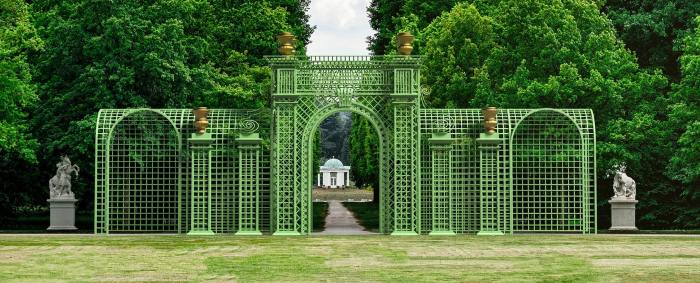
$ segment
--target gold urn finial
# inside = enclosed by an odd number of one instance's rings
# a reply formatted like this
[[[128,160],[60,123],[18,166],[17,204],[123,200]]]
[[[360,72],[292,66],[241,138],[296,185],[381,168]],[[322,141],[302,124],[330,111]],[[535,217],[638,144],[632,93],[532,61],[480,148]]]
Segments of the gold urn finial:
[[[277,35],[278,47],[278,52],[282,55],[292,55],[296,52],[295,51],[293,44],[295,41],[295,36],[292,34],[288,32],[282,32],[281,34]]]
[[[411,53],[413,49],[412,43],[414,39],[414,36],[409,32],[400,32],[397,36],[397,45],[398,53],[402,55],[411,55]]]
[[[484,125],[486,133],[490,135],[495,133],[497,123],[496,116],[498,111],[496,107],[487,107],[483,109],[482,110],[482,114],[484,117]]]
[[[198,107],[192,111],[195,116],[195,119],[194,124],[197,134],[201,134],[200,135],[205,133],[209,123],[207,119],[207,117],[209,110],[205,107]]]

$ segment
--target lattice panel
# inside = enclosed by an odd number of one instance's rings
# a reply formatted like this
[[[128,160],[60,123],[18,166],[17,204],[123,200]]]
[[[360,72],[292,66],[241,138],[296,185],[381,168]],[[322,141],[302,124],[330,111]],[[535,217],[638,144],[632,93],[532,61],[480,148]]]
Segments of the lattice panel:
[[[135,142],[152,143],[158,140],[150,136],[160,136],[170,133],[162,129],[162,124],[167,123],[172,130],[172,134],[181,141],[186,141],[194,131],[193,123],[194,117],[190,109],[104,109],[99,112],[97,122],[95,156],[95,233],[152,231],[147,225],[141,228],[137,225],[127,225],[121,219],[130,219],[156,217],[152,211],[144,210],[129,212],[120,206],[128,206],[137,209],[137,202],[128,205],[129,200],[122,201],[118,210],[108,209],[115,206],[115,197],[124,198],[124,193],[110,189],[113,185],[117,185],[128,191],[136,191],[140,187],[161,187],[166,183],[172,185],[174,178],[158,177],[167,169],[173,169],[172,174],[178,178],[179,193],[169,197],[160,205],[175,209],[175,213],[168,210],[170,215],[180,214],[172,226],[158,231],[165,232],[179,232],[186,233],[190,228],[192,171],[189,144],[184,142],[171,151],[154,151],[146,148],[142,149],[132,146],[127,148],[122,144],[110,143],[110,137],[117,137],[121,135],[120,129],[135,129],[127,131]],[[237,230],[237,215],[238,159],[235,147],[234,133],[243,130],[250,130],[251,125],[260,125],[258,130],[265,138],[269,133],[269,110],[234,110],[212,109],[209,113],[209,126],[207,130],[213,140],[210,159],[211,169],[211,206],[212,230],[216,233],[231,233]],[[270,219],[270,147],[263,145],[260,160],[260,225],[262,231],[269,231]],[[151,162],[130,162],[136,156],[149,156],[167,153],[179,159],[166,162],[172,167],[160,165],[154,157],[150,157]],[[143,203],[153,202],[158,206],[156,194],[149,197]],[[156,125],[160,128],[139,130],[149,125]],[[112,161],[118,163],[118,168],[109,167]],[[130,180],[121,182],[114,176]],[[131,169],[117,169],[126,166]],[[258,121],[251,124],[251,120]]]
[[[179,195],[181,191],[179,170],[182,158],[180,151],[181,142],[176,130],[168,120],[154,112],[138,112],[127,117],[114,128],[110,142],[107,168],[110,176],[108,187],[109,197],[109,210],[110,232],[178,232],[180,215],[179,206]]]
[[[191,176],[192,184],[191,189],[190,231],[210,231],[211,221],[209,217],[211,213],[211,206],[210,201],[212,197],[211,193],[209,189],[210,185],[210,156],[207,147],[191,150]]]
[[[513,223],[515,231],[541,231],[548,232],[585,230],[586,214],[586,197],[587,189],[585,185],[584,173],[585,154],[583,140],[579,131],[569,118],[560,113],[552,111],[534,112],[526,117],[518,124],[511,141],[512,154],[513,196]]]
[[[487,210],[496,213],[499,217],[487,220],[504,232],[529,232],[546,231],[595,232],[596,223],[595,190],[595,131],[592,111],[585,109],[499,109],[497,131],[501,140],[497,154],[481,160],[476,140],[483,131],[483,117],[478,109],[421,109],[421,195],[423,232],[427,233],[432,225],[432,179],[434,175],[431,168],[432,159],[427,141],[433,134],[447,129],[454,139],[451,175],[453,190],[453,228],[456,233],[475,233],[479,231],[481,222],[480,179],[481,174],[489,174],[487,186],[498,187],[486,199],[496,200],[496,204],[491,203]],[[536,130],[517,130],[521,137],[510,139],[518,124],[538,126],[549,125],[549,129],[563,132],[550,138]],[[567,163],[557,163],[558,158],[574,159],[575,155],[581,159]],[[542,142],[540,151],[531,151],[533,141]],[[536,121],[520,120],[529,115]],[[575,222],[557,219],[581,219]],[[561,150],[564,145],[573,150]],[[580,129],[580,135],[576,132],[570,129]],[[545,190],[534,190],[534,186]]]
[[[432,231],[452,231],[452,193],[450,175],[451,177],[451,170],[450,166],[451,160],[451,154],[452,144],[431,144],[432,158],[432,171],[431,182],[432,196],[430,205],[432,206]]]
[[[259,145],[244,144],[239,146],[239,192],[238,206],[239,218],[239,231],[260,231],[259,219],[260,215],[260,162],[261,154]]]
[[[432,226],[432,209],[431,202],[433,186],[432,158],[429,141],[433,134],[443,131],[450,133],[453,140],[452,147],[452,155],[450,163],[450,177],[452,189],[453,208],[452,215],[452,225],[454,233],[475,233],[479,231],[480,211],[479,186],[480,168],[479,151],[475,140],[483,130],[482,117],[479,110],[475,109],[422,109],[420,118],[421,152],[421,187],[422,221],[423,233],[429,233]]]

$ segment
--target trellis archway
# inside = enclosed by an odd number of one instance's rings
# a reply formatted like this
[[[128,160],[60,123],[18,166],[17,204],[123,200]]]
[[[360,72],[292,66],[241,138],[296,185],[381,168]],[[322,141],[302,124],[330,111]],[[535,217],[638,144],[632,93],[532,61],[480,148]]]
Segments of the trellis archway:
[[[339,109],[343,109],[359,113],[370,119],[378,130],[383,148],[392,153],[382,155],[381,183],[385,200],[382,204],[383,220],[381,230],[385,233],[413,235],[420,233],[419,166],[419,71],[418,58],[410,56],[328,56],[315,57],[274,56],[269,58],[273,72],[273,108],[272,137],[273,189],[274,229],[276,235],[297,235],[310,233],[310,178],[312,169],[308,163],[308,125],[320,123],[320,119]]]
[[[571,116],[561,110],[551,109],[538,109],[530,112],[521,118],[515,125],[510,137],[511,182],[513,203],[512,208],[512,223],[514,231],[544,232],[562,232],[589,231],[589,188],[587,184],[591,177],[589,167],[589,145],[581,128]]]
[[[109,131],[107,142],[107,161],[106,168],[110,176],[106,184],[106,207],[109,216],[106,220],[107,231],[116,232],[180,232],[181,228],[181,165],[181,141],[180,136],[173,122],[161,113],[155,110],[142,109],[133,111],[120,118]]]
[[[312,189],[312,172],[314,172],[312,159],[314,155],[312,151],[314,139],[314,131],[317,131],[321,123],[328,117],[335,113],[342,112],[351,112],[360,115],[369,121],[379,138],[380,143],[379,148],[379,188],[374,188],[379,190],[379,222],[380,233],[388,233],[392,229],[391,225],[392,221],[391,215],[392,206],[390,174],[391,168],[391,159],[386,156],[391,148],[390,137],[390,133],[386,125],[374,114],[363,107],[336,107],[330,106],[321,109],[313,115],[304,128],[303,142],[302,140],[303,150],[302,161],[307,168],[302,177],[304,181],[303,188]],[[306,202],[310,205],[312,201],[311,194],[308,194]]]

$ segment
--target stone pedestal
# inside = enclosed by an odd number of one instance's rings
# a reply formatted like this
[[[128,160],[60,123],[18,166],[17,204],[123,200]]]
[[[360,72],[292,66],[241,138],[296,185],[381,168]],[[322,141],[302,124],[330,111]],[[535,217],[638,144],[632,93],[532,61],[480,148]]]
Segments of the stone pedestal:
[[[636,231],[638,230],[635,223],[635,206],[638,201],[633,199],[613,198],[609,200],[611,207],[612,227],[611,225],[610,231]]]
[[[70,231],[79,229],[75,225],[75,212],[76,204],[77,200],[73,198],[58,198],[56,199],[48,199],[50,207],[50,227],[46,230],[55,231]]]

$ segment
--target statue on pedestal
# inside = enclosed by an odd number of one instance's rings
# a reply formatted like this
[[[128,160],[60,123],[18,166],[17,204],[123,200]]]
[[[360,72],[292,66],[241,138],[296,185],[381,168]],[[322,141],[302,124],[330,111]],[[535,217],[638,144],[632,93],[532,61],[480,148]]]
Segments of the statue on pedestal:
[[[613,198],[631,199],[635,199],[636,195],[636,182],[626,174],[626,166],[622,165],[616,170],[613,183],[613,189],[615,194]]]
[[[620,165],[614,172],[613,186],[614,196],[609,201],[611,208],[612,225],[609,231],[634,231],[638,230],[635,223],[635,214],[637,200],[635,200],[636,196],[636,182],[626,174],[626,165]]]
[[[60,198],[68,198],[73,199],[74,195],[71,190],[71,183],[72,173],[76,173],[75,174],[77,178],[80,169],[77,165],[73,165],[70,160],[66,155],[63,155],[60,162],[56,165],[57,169],[56,174],[49,182],[50,196],[51,199]]]
[[[80,168],[76,165],[72,164],[69,158],[65,155],[63,155],[60,162],[56,164],[57,170],[55,176],[51,178],[49,182],[50,198],[48,199],[50,211],[50,226],[47,230],[57,230],[61,231],[72,230],[78,230],[75,226],[75,204],[77,201],[71,189],[71,179],[74,172],[77,178]]]

